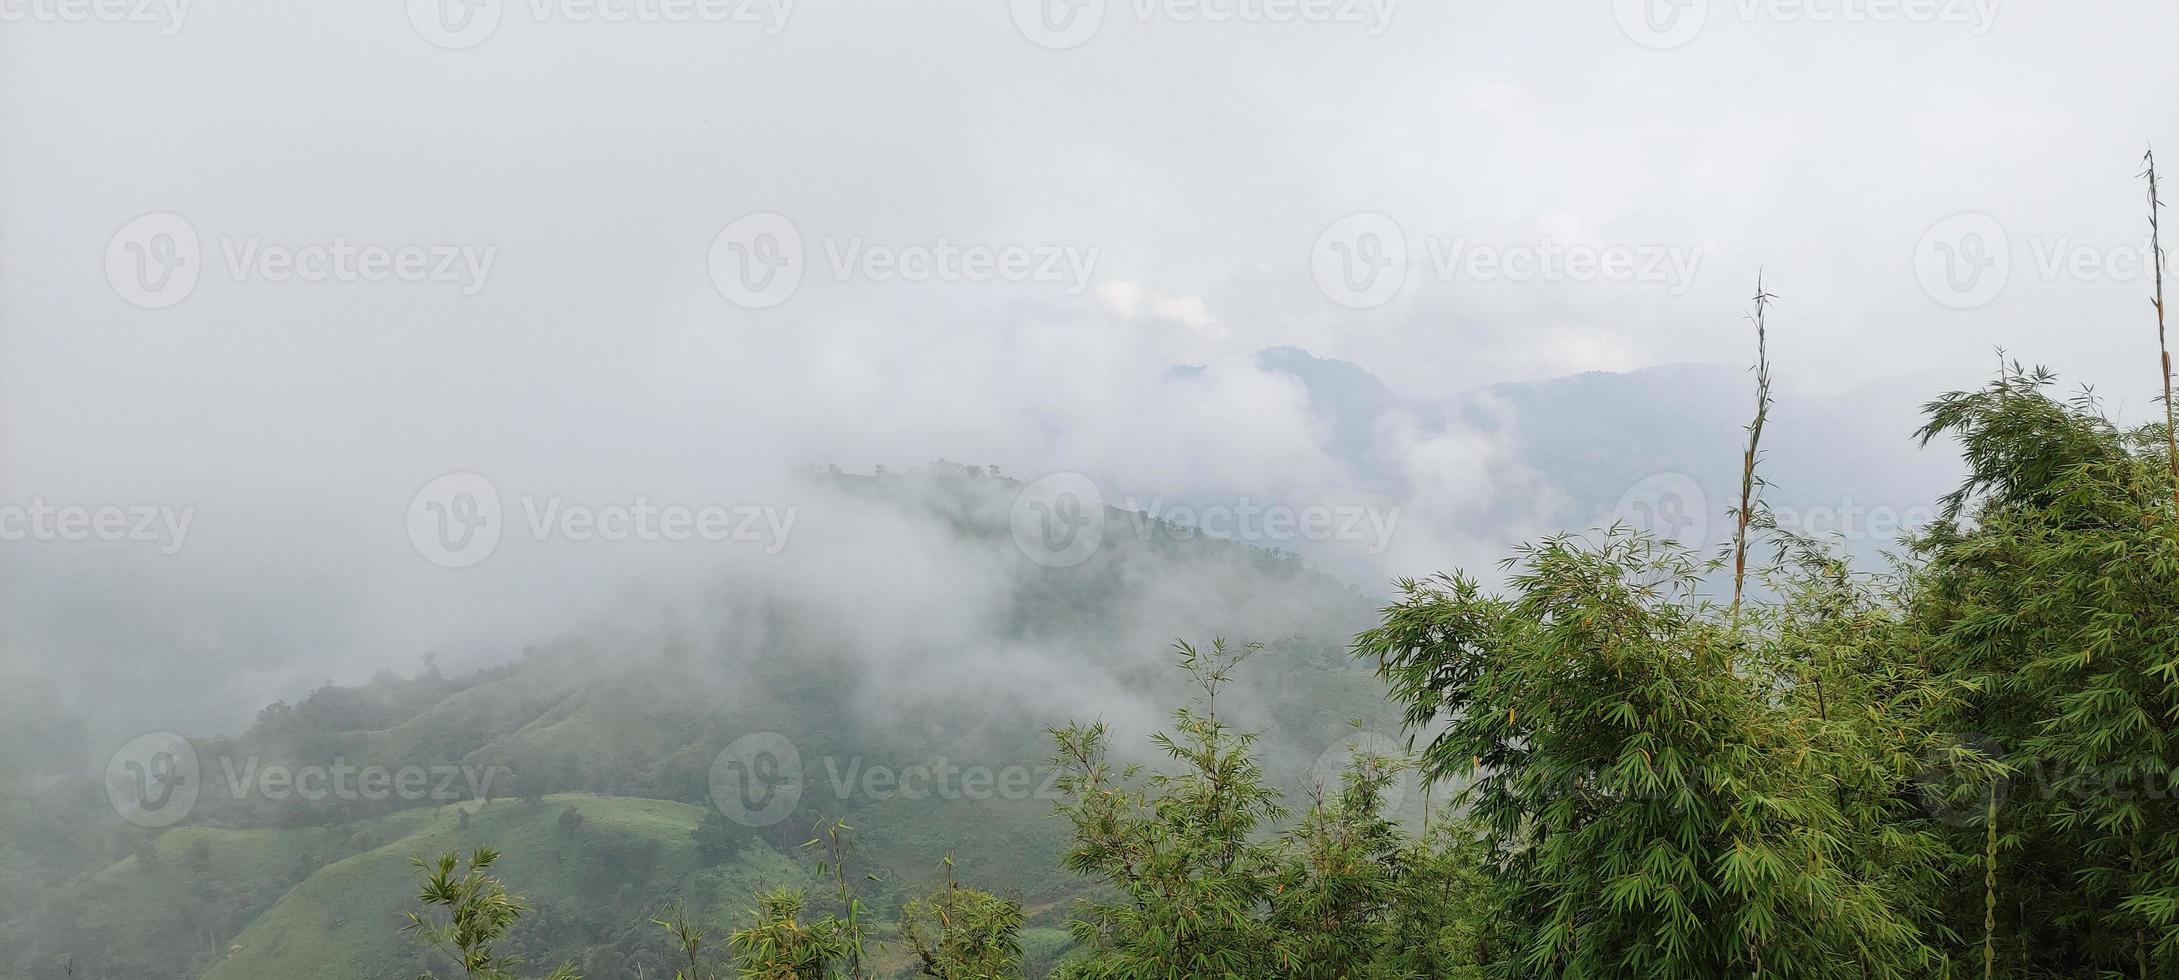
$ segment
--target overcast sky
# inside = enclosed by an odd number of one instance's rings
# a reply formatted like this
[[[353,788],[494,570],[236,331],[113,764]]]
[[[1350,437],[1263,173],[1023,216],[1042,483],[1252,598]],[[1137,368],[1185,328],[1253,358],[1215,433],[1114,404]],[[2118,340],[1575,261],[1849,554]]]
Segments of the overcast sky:
[[[235,698],[395,663],[457,635],[517,645],[552,633],[537,615],[598,587],[587,565],[499,561],[464,575],[420,559],[402,523],[418,488],[447,473],[487,473],[502,494],[776,504],[788,464],[912,465],[942,456],[1036,474],[1081,470],[1122,485],[1336,499],[1356,493],[1290,380],[1253,369],[1250,354],[1280,344],[1355,362],[1407,397],[1439,398],[1484,385],[1686,361],[1743,363],[1756,272],[1781,299],[1772,344],[1787,386],[1809,392],[1974,382],[2002,347],[2096,385],[2138,422],[2155,382],[2139,156],[2154,141],[2179,169],[2179,9],[2167,0],[1542,0],[1526,3],[1312,0],[967,0],[894,4],[813,0],[441,0],[332,4],[236,0],[0,0],[0,503],[193,509],[185,548],[7,541],[6,660],[104,654],[223,670],[207,650],[311,645],[319,658]],[[1400,436],[1429,493],[1529,494],[1514,429]],[[1482,535],[1439,529],[1398,563],[1451,562]],[[1208,365],[1207,383],[1177,395],[1163,380],[1172,364]]]

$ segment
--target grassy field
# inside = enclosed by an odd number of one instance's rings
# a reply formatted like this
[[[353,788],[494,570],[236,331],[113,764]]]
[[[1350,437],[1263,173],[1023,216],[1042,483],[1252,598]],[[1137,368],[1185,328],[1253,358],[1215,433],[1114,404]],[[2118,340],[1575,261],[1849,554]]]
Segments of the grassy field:
[[[465,804],[434,811],[403,837],[329,865],[304,880],[236,937],[229,957],[204,975],[209,980],[279,977],[289,980],[322,980],[409,975],[432,962],[401,932],[402,913],[416,909],[416,874],[408,859],[490,844],[505,853],[499,872],[515,891],[546,912],[535,924],[550,928],[551,908],[581,906],[587,917],[655,929],[647,921],[677,900],[700,912],[739,910],[755,889],[807,882],[810,868],[756,842],[735,861],[719,869],[696,869],[690,838],[702,811],[695,807],[666,801],[560,794],[535,803],[513,800]],[[597,872],[615,848],[656,844],[656,871],[639,887],[601,885]],[[562,829],[561,814],[572,806],[583,817],[580,829]]]

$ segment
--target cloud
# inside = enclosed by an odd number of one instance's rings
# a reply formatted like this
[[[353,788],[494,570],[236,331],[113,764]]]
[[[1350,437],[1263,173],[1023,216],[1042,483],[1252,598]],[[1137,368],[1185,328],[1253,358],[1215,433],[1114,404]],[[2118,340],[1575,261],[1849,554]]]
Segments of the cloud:
[[[2132,167],[2144,142],[2179,143],[2160,101],[2179,71],[2157,46],[2179,16],[2168,2],[2007,8],[1993,28],[1716,17],[1685,47],[1656,51],[1628,39],[1607,9],[1401,4],[1385,26],[1143,21],[1120,7],[1081,47],[1056,52],[1023,36],[1001,5],[795,5],[782,30],[724,23],[582,23],[520,7],[475,47],[438,47],[395,5],[203,7],[178,26],[21,23],[0,34],[0,444],[0,499],[196,508],[181,554],[11,541],[1,557],[0,666],[63,678],[67,696],[145,723],[231,722],[272,697],[413,662],[426,649],[484,663],[614,606],[622,582],[673,573],[653,550],[514,542],[474,570],[434,567],[409,542],[403,518],[416,491],[450,472],[484,473],[504,492],[580,502],[795,503],[791,465],[909,466],[946,456],[1018,473],[1088,472],[1115,495],[1186,505],[1361,506],[1401,514],[1381,551],[1337,541],[1311,554],[1357,583],[1481,560],[1547,522],[1564,487],[1538,475],[1521,413],[1446,408],[1480,385],[1675,362],[1744,362],[1746,299],[1761,268],[1782,298],[1772,329],[1780,375],[1811,391],[1857,391],[1895,375],[1970,381],[1999,345],[2090,380],[2139,418],[2152,390],[2143,282],[2040,274],[2023,260],[1996,302],[1963,312],[1932,301],[1913,261],[1926,231],[1962,210],[1995,214],[2023,257],[2060,243],[2106,249],[2137,243],[2143,219]],[[1442,275],[1430,248],[1538,249],[1548,240],[1703,254],[1686,283]],[[1311,248],[1328,226],[1360,211],[1389,215],[1409,246],[1405,286],[1380,307],[1341,307],[1311,277]],[[738,306],[718,289],[711,249],[724,228],[755,212],[784,215],[803,244],[800,284],[777,306]],[[488,273],[317,279],[230,259],[354,247],[494,256]],[[967,248],[1080,258],[1083,281],[835,269],[829,257],[847,246],[896,257]],[[1256,355],[1283,345],[1354,363],[1384,381],[1386,405],[1354,409]],[[149,214],[180,215],[197,241],[192,288],[163,309],[134,302],[179,241],[116,235]],[[910,528],[868,540],[907,557],[855,569],[863,587],[940,578],[916,558],[945,551]],[[871,622],[909,621],[939,598],[896,586]],[[948,601],[974,611],[989,581],[970,576]]]

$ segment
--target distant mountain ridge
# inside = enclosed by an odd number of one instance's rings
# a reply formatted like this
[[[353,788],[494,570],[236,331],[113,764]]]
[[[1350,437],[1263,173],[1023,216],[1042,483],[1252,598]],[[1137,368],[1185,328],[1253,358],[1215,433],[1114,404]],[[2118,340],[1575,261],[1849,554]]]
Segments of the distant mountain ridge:
[[[1560,496],[1560,506],[1544,516],[1547,526],[1573,530],[1609,524],[1635,488],[1660,476],[1684,476],[1698,486],[1714,531],[1722,527],[1725,509],[1737,503],[1740,459],[1753,406],[1753,382],[1746,368],[1678,362],[1624,373],[1592,372],[1544,381],[1496,384],[1432,399],[1401,396],[1359,365],[1314,356],[1297,348],[1271,348],[1257,354],[1258,365],[1297,378],[1309,392],[1312,410],[1336,436],[1335,455],[1393,493],[1403,490],[1375,438],[1379,425],[1396,412],[1437,430],[1456,425],[1491,431],[1511,430],[1522,460]],[[1832,515],[1851,525],[1854,511],[1880,508],[1903,519],[1930,514],[1937,498],[1957,485],[1961,470],[1949,451],[1919,449],[1911,435],[1921,422],[1920,405],[1936,391],[1901,397],[1899,385],[1869,385],[1841,395],[1803,395],[1782,380],[1766,433],[1762,469],[1767,503],[1791,516],[1812,518],[1810,530],[1826,535]],[[1847,549],[1866,559],[1892,544],[1887,535],[1847,527]],[[1724,540],[1714,532],[1705,544]]]

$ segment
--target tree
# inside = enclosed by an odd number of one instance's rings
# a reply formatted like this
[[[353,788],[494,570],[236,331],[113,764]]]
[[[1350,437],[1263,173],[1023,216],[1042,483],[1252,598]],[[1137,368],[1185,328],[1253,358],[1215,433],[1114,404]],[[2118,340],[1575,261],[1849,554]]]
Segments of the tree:
[[[2050,396],[2051,374],[2014,365],[1984,390],[1951,394],[1932,402],[1922,439],[1955,438],[1962,446],[1969,478],[1948,500],[1944,519],[1914,543],[1926,566],[1912,608],[1934,670],[1949,696],[1938,704],[1934,724],[1975,748],[1959,752],[1941,791],[1966,816],[1956,835],[1961,851],[1985,855],[1987,886],[1954,910],[1961,929],[1983,940],[1987,951],[2043,976],[2170,975],[2179,965],[2179,813],[2171,806],[2172,774],[2179,769],[2179,532],[2161,426],[2121,432],[2087,393],[2065,402]]]
[[[869,910],[855,890],[846,867],[854,850],[852,828],[840,820],[821,824],[818,835],[802,846],[819,851],[818,874],[832,878],[840,911],[804,924],[802,918],[808,905],[801,890],[782,889],[760,896],[751,914],[754,924],[729,936],[741,976],[754,980],[823,980],[834,975],[850,980],[864,980]]]
[[[1147,789],[1130,786],[1139,772],[1132,766],[1115,773],[1106,757],[1108,731],[1102,723],[1053,731],[1063,772],[1057,784],[1067,796],[1058,810],[1074,826],[1074,841],[1063,859],[1068,870],[1100,879],[1117,898],[1079,901],[1068,925],[1078,943],[1094,952],[1093,958],[1064,965],[1059,975],[1086,978],[1127,978],[1157,976],[1262,977],[1273,970],[1271,931],[1257,912],[1270,897],[1279,871],[1276,849],[1255,839],[1257,829],[1285,812],[1251,751],[1256,736],[1232,731],[1217,716],[1214,699],[1232,672],[1255,648],[1229,649],[1221,639],[1207,653],[1179,643],[1180,665],[1199,686],[1197,706],[1175,712],[1177,735],[1157,734],[1152,740],[1181,767],[1178,773],[1150,775]]]
[[[799,890],[781,889],[760,896],[752,913],[753,925],[731,934],[730,941],[741,976],[747,980],[826,980],[835,965],[846,961],[848,944],[838,921],[830,917],[806,924],[801,921],[807,903]]]
[[[1319,789],[1314,802],[1282,840],[1284,865],[1271,892],[1269,913],[1274,959],[1284,976],[1334,978],[1367,975],[1387,936],[1378,926],[1396,907],[1405,839],[1384,812],[1386,791],[1405,769],[1405,762],[1374,754],[1357,754],[1351,761],[1336,792]]]
[[[449,954],[470,980],[514,980],[520,959],[498,954],[495,948],[528,907],[522,898],[510,895],[502,883],[489,872],[500,856],[490,848],[480,847],[463,863],[456,853],[447,852],[428,865],[421,857],[410,859],[424,879],[418,899],[427,911],[404,913],[409,923],[402,931],[414,933],[424,944]],[[550,974],[550,980],[581,980],[572,965],[564,965]],[[445,922],[428,916],[432,907],[445,909]]]
[[[1709,977],[1740,973],[1785,976],[1906,976],[1926,969],[1935,957],[1914,923],[1874,881],[1857,874],[1856,831],[1830,777],[1839,764],[1774,693],[1769,671],[1736,672],[1728,666],[1747,646],[1730,613],[1696,597],[1700,566],[1678,545],[1615,529],[1598,543],[1563,535],[1522,549],[1510,561],[1509,596],[1486,595],[1474,578],[1459,574],[1399,583],[1400,599],[1357,643],[1357,653],[1375,659],[1412,732],[1434,734],[1419,763],[1431,780],[1467,782],[1460,798],[1481,824],[1493,873],[1504,889],[1509,964],[1523,975]]]
[[[1019,932],[1024,920],[1020,903],[981,891],[962,887],[953,877],[953,862],[950,854],[945,860],[946,879],[929,895],[908,900],[902,907],[899,932],[915,961],[919,975],[942,980],[1004,980],[1021,977]]]
[[[654,924],[662,927],[673,937],[675,947],[685,959],[686,966],[676,970],[674,980],[711,980],[714,974],[703,961],[701,949],[706,933],[681,909],[675,908],[666,919],[653,920]]]
[[[1411,761],[1364,753],[1353,756],[1337,790],[1320,790],[1296,823],[1275,837],[1267,832],[1287,815],[1280,793],[1268,786],[1254,750],[1255,736],[1230,729],[1218,716],[1216,695],[1255,647],[1229,648],[1221,639],[1207,651],[1176,643],[1180,665],[1197,687],[1196,703],[1174,713],[1177,735],[1157,734],[1152,739],[1178,765],[1176,771],[1144,774],[1135,766],[1114,770],[1107,758],[1107,728],[1099,724],[1054,730],[1062,771],[1060,812],[1075,828],[1065,866],[1100,882],[1109,896],[1079,901],[1068,923],[1082,952],[1063,963],[1055,976],[1073,978],[1267,977],[1328,978],[1459,977],[1475,973],[1491,890],[1465,891],[1466,884],[1482,881],[1479,850],[1451,832],[1412,842],[1386,812],[1387,789]],[[1461,898],[1423,909],[1456,888]]]

